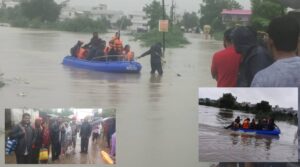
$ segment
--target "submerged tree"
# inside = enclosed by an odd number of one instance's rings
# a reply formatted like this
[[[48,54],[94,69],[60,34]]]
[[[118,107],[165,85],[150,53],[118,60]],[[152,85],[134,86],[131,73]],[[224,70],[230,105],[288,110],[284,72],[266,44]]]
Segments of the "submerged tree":
[[[223,9],[242,9],[242,7],[239,3],[234,0],[203,0],[203,2],[200,6],[200,8],[199,12],[201,15],[200,22],[200,26],[202,27],[205,25],[211,25],[213,29],[217,30],[221,30],[225,29],[225,27],[222,23],[221,13]]]

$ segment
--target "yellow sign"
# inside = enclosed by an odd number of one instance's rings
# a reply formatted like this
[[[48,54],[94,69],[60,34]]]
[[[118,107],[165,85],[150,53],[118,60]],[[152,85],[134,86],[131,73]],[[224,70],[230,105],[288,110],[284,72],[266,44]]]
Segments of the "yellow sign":
[[[159,32],[168,32],[169,21],[167,20],[159,20]]]

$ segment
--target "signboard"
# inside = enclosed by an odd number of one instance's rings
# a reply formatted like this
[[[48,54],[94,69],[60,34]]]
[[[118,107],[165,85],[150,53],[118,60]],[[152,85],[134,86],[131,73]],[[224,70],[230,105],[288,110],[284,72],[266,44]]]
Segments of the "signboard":
[[[169,20],[159,20],[159,32],[168,32]]]

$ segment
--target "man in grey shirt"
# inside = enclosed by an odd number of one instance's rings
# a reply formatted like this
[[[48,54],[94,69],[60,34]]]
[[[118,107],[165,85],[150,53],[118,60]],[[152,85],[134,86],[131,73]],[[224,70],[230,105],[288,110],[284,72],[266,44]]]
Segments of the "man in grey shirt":
[[[269,45],[272,51],[274,59],[277,61],[272,65],[256,74],[252,82],[251,87],[298,87],[298,95],[300,95],[300,57],[297,57],[297,49],[299,33],[300,26],[298,25],[297,21],[292,18],[288,16],[283,16],[275,19],[270,23],[268,31],[269,37]],[[298,157],[300,154],[300,150],[298,145]],[[298,104],[300,107],[300,98],[298,98]],[[299,142],[299,134],[300,134],[298,129],[298,144]],[[299,120],[299,114],[298,115],[298,119]],[[298,121],[298,126],[300,122]]]
[[[300,57],[297,57],[296,51],[297,49],[299,33],[299,26],[296,20],[289,16],[284,16],[275,19],[270,23],[268,31],[269,36],[269,40],[268,42],[273,54],[273,56],[276,61],[272,65],[261,71],[256,74],[252,82],[251,87],[300,87]]]

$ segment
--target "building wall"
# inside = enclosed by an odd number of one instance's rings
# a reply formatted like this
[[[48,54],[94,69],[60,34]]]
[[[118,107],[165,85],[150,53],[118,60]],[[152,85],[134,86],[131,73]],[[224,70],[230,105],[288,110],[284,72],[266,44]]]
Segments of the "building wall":
[[[248,25],[248,24],[250,20],[250,15],[229,15],[225,14],[223,15],[222,16],[222,20],[224,24],[228,24],[236,22],[240,22],[243,25]]]
[[[133,31],[137,31],[138,28],[145,29],[143,30],[147,30],[149,29],[148,24],[148,19],[147,19],[145,14],[143,13],[131,13],[133,14],[129,14],[128,16],[132,23],[132,25],[128,28]]]
[[[11,109],[10,111],[6,111],[6,112],[10,112],[9,114],[7,113],[5,114],[10,116],[6,117],[5,118],[6,126],[10,126],[12,127],[17,124],[21,122],[23,113],[27,113],[31,115],[31,123],[34,123],[35,119],[39,117],[39,111],[35,109]]]

